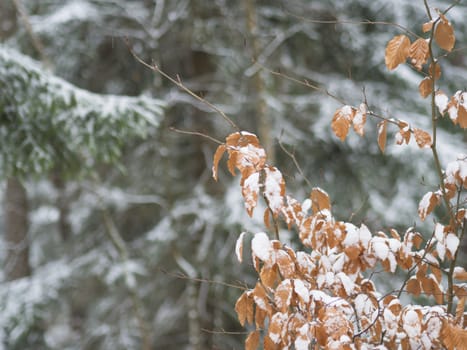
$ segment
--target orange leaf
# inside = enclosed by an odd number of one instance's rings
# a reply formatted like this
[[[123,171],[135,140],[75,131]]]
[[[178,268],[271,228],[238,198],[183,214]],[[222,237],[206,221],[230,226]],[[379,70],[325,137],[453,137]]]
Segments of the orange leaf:
[[[427,148],[431,147],[432,143],[431,137],[429,133],[420,129],[416,128],[414,128],[414,134],[417,145],[421,148]]]
[[[419,85],[419,89],[420,95],[424,98],[431,94],[432,90],[432,86],[433,80],[429,77],[427,77],[423,79]]]
[[[464,316],[464,310],[466,301],[466,297],[465,296],[461,298],[460,299],[456,308],[456,323],[461,325],[462,327],[461,321]]]
[[[429,53],[429,48],[428,44],[426,40],[422,38],[420,38],[413,42],[409,49],[409,57],[411,58],[411,62],[415,67],[418,71],[422,69],[422,65],[426,63]]]
[[[236,303],[235,306],[235,310],[237,313],[238,318],[241,325],[244,326],[247,319],[247,304],[248,300],[247,292],[244,292],[239,298]]]
[[[260,339],[260,331],[258,330],[251,332],[245,341],[245,350],[256,350],[258,347]]]
[[[456,267],[454,270],[454,272],[453,277],[458,280],[463,281],[467,281],[467,271],[465,271],[465,269],[461,267]]]
[[[312,202],[312,209],[314,213],[318,213],[319,211],[327,209],[330,210],[331,208],[330,199],[327,193],[323,190],[320,188],[316,187],[311,190],[310,198]]]
[[[382,153],[384,153],[386,144],[387,134],[387,120],[384,120],[378,124],[378,144],[380,149]]]
[[[244,182],[242,188],[242,194],[244,198],[245,202],[245,206],[248,214],[251,217],[256,206],[258,201],[258,196],[260,184],[259,183],[260,178],[260,174],[257,172],[250,175]]]
[[[399,146],[400,145],[404,143],[409,144],[410,139],[411,135],[410,128],[409,124],[406,122],[401,120],[398,124],[399,130],[396,134],[396,142]]]
[[[260,274],[260,278],[262,282],[266,287],[273,288],[275,285],[278,276],[277,269],[276,265],[272,265],[274,266],[271,268],[264,266],[261,270]]]
[[[293,291],[293,287],[290,280],[286,279],[280,283],[276,289],[274,296],[274,301],[276,306],[279,311],[285,313],[287,310],[291,305]]]
[[[404,63],[408,56],[409,52],[410,43],[410,39],[406,36],[402,34],[395,37],[389,41],[386,47],[385,54],[385,63],[388,69],[391,70],[395,69],[399,64]]]
[[[433,24],[433,22],[431,21],[429,22],[427,22],[422,25],[422,31],[425,33],[432,30]]]
[[[434,78],[436,80],[440,78],[441,74],[441,69],[439,64],[437,63],[431,63],[429,67],[429,73],[430,77]]]
[[[416,296],[420,295],[421,290],[420,286],[420,282],[416,279],[415,278],[411,278],[408,282],[406,288],[407,292],[408,292],[415,295]]]
[[[435,206],[439,204],[439,196],[438,196],[433,192],[427,192],[422,199],[419,204],[418,211],[419,216],[422,221],[425,220],[426,216],[430,214],[433,210]]]
[[[216,180],[218,179],[217,174],[218,164],[224,153],[226,149],[226,148],[225,144],[221,144],[217,149],[214,155],[212,170],[214,180],[218,181]]]
[[[439,47],[445,50],[450,52],[453,48],[455,44],[455,37],[453,28],[451,24],[447,21],[442,20],[438,23],[435,29],[434,34],[434,38]]]
[[[457,122],[461,128],[466,129],[467,127],[467,110],[463,105],[459,105],[458,111],[457,114]]]
[[[338,109],[335,113],[332,120],[331,127],[335,135],[343,141],[344,141],[348,133],[350,126],[351,121],[355,115],[355,111],[352,107],[348,106],[343,107]]]

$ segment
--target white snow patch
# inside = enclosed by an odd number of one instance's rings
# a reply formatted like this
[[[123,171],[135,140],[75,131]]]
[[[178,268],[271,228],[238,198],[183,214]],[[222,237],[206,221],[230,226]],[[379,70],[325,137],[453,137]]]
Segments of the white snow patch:
[[[253,239],[251,244],[252,250],[253,255],[257,257],[261,260],[263,261],[267,261],[270,257],[271,249],[271,244],[269,239],[266,233],[262,232],[258,232],[260,233],[256,233]]]

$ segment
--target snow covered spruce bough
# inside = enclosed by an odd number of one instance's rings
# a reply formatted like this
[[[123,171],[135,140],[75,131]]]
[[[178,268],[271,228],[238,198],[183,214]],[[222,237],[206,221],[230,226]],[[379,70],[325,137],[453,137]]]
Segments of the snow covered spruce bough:
[[[245,342],[246,350],[256,349],[261,345],[265,350],[274,349],[467,349],[466,317],[464,312],[467,293],[467,272],[457,265],[459,243],[465,235],[467,223],[466,201],[462,197],[467,189],[467,155],[458,155],[442,170],[437,151],[436,136],[438,118],[448,115],[454,124],[467,129],[467,92],[458,91],[450,98],[436,87],[441,71],[438,60],[434,55],[435,48],[449,52],[454,48],[455,38],[453,28],[446,15],[439,13],[422,26],[427,38],[418,38],[413,42],[405,35],[397,35],[387,45],[385,54],[386,66],[391,70],[408,60],[414,69],[426,75],[419,87],[422,98],[431,97],[432,113],[432,133],[412,126],[405,121],[374,114],[363,102],[360,107],[344,106],[335,111],[331,126],[336,136],[344,141],[351,127],[362,137],[367,115],[381,119],[378,129],[378,144],[384,153],[388,124],[397,127],[396,144],[408,143],[413,135],[419,148],[431,148],[435,166],[439,179],[439,187],[421,197],[418,214],[423,221],[437,206],[444,207],[446,222],[435,222],[431,233],[426,237],[410,227],[402,235],[394,229],[373,233],[364,225],[357,227],[351,223],[336,220],[332,213],[331,200],[325,191],[317,187],[313,188],[309,198],[302,203],[287,194],[284,178],[279,169],[266,163],[266,154],[255,135],[247,132],[237,132],[228,136],[225,143],[219,146],[214,156],[213,177],[217,179],[218,164],[224,153],[228,155],[228,169],[234,176],[239,170],[241,177],[240,184],[247,211],[251,217],[260,197],[265,200],[264,224],[274,237],[263,232],[255,233],[251,242],[252,260],[259,277],[253,289],[246,290],[239,298],[235,306],[240,323],[251,330]],[[397,290],[385,294],[366,272],[379,266],[392,275],[400,268],[405,276]],[[297,231],[305,250],[297,251],[281,242],[279,236],[280,221]],[[402,293],[417,295],[423,294],[432,300],[431,306],[403,304],[400,299]],[[236,254],[241,263],[243,256],[244,232],[237,241]]]

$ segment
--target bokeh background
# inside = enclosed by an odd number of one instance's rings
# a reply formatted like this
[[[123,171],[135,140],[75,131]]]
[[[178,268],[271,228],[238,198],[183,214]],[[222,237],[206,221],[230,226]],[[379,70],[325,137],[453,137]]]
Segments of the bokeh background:
[[[3,265],[0,278],[0,349],[241,349],[245,331],[237,322],[233,305],[243,289],[256,281],[248,257],[242,265],[235,260],[235,242],[241,231],[256,232],[264,230],[261,217],[247,217],[238,184],[221,164],[218,183],[211,179],[212,157],[217,144],[206,138],[174,132],[171,128],[199,132],[221,140],[234,131],[220,115],[136,61],[128,46],[144,61],[152,63],[225,112],[241,129],[257,133],[268,151],[269,160],[284,172],[288,189],[297,199],[307,199],[311,184],[325,189],[331,196],[336,217],[386,232],[390,226],[404,232],[410,225],[429,235],[433,223],[421,223],[417,215],[418,200],[437,183],[430,150],[418,150],[416,145],[396,146],[390,129],[386,154],[382,155],[376,143],[376,120],[368,120],[364,139],[352,133],[343,144],[332,134],[330,123],[335,110],[342,105],[332,95],[349,104],[358,106],[364,99],[375,112],[404,119],[425,130],[430,130],[430,104],[417,93],[422,75],[405,65],[390,73],[384,66],[384,49],[388,39],[405,31],[394,22],[421,35],[421,25],[428,20],[423,1],[383,0],[316,1],[240,0],[1,0],[0,5],[0,164],[4,202],[0,223],[0,260]],[[466,28],[467,4],[461,0],[448,14],[456,32],[456,50],[443,59],[440,84],[448,95],[467,86]],[[438,141],[442,164],[455,160],[458,153],[467,153],[467,135],[443,119]],[[298,239],[284,227],[280,235],[291,245],[298,245]],[[447,8],[451,1],[428,1],[430,8]],[[287,152],[293,154],[307,179],[300,175]],[[397,277],[383,280],[389,290],[398,284]],[[305,81],[320,87],[320,91],[306,86]]]

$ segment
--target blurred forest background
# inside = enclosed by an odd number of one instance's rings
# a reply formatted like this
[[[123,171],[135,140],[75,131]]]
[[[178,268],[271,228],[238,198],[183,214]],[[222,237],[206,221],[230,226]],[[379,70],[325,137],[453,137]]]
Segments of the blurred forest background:
[[[339,103],[322,92],[316,91],[272,71],[323,87],[350,105],[358,105],[366,97],[371,110],[405,119],[424,129],[429,129],[429,103],[418,95],[419,74],[405,65],[388,74],[384,64],[384,48],[389,38],[404,31],[390,23],[397,23],[421,34],[421,26],[427,19],[423,1],[387,0],[312,1],[220,0],[1,0],[0,5],[0,165],[4,203],[1,216],[0,349],[240,349],[244,338],[233,308],[242,286],[254,283],[249,263],[238,264],[233,253],[239,232],[263,230],[261,217],[250,219],[245,212],[237,182],[222,170],[217,184],[211,177],[212,157],[216,144],[205,138],[176,133],[169,127],[201,132],[221,140],[234,130],[217,114],[136,61],[123,40],[127,37],[135,53],[147,62],[156,62],[168,75],[179,76],[185,85],[225,111],[242,129],[257,133],[269,152],[270,158],[285,174],[288,187],[298,198],[306,198],[310,189],[283,148],[293,153],[311,183],[329,191],[337,217],[368,225],[373,230],[414,226],[429,235],[416,215],[418,202],[436,181],[430,152],[416,151],[416,145],[400,146],[390,145],[383,156],[377,148],[375,122],[367,123],[365,139],[352,134],[344,144],[331,134],[330,121]],[[448,55],[440,81],[449,95],[467,86],[467,52],[461,49]],[[467,148],[467,134],[443,122],[438,138],[443,167]],[[457,47],[466,47],[467,4],[461,0],[448,14],[456,33]],[[429,1],[430,7],[447,8],[451,1]],[[297,244],[292,234],[287,235],[288,244]]]

